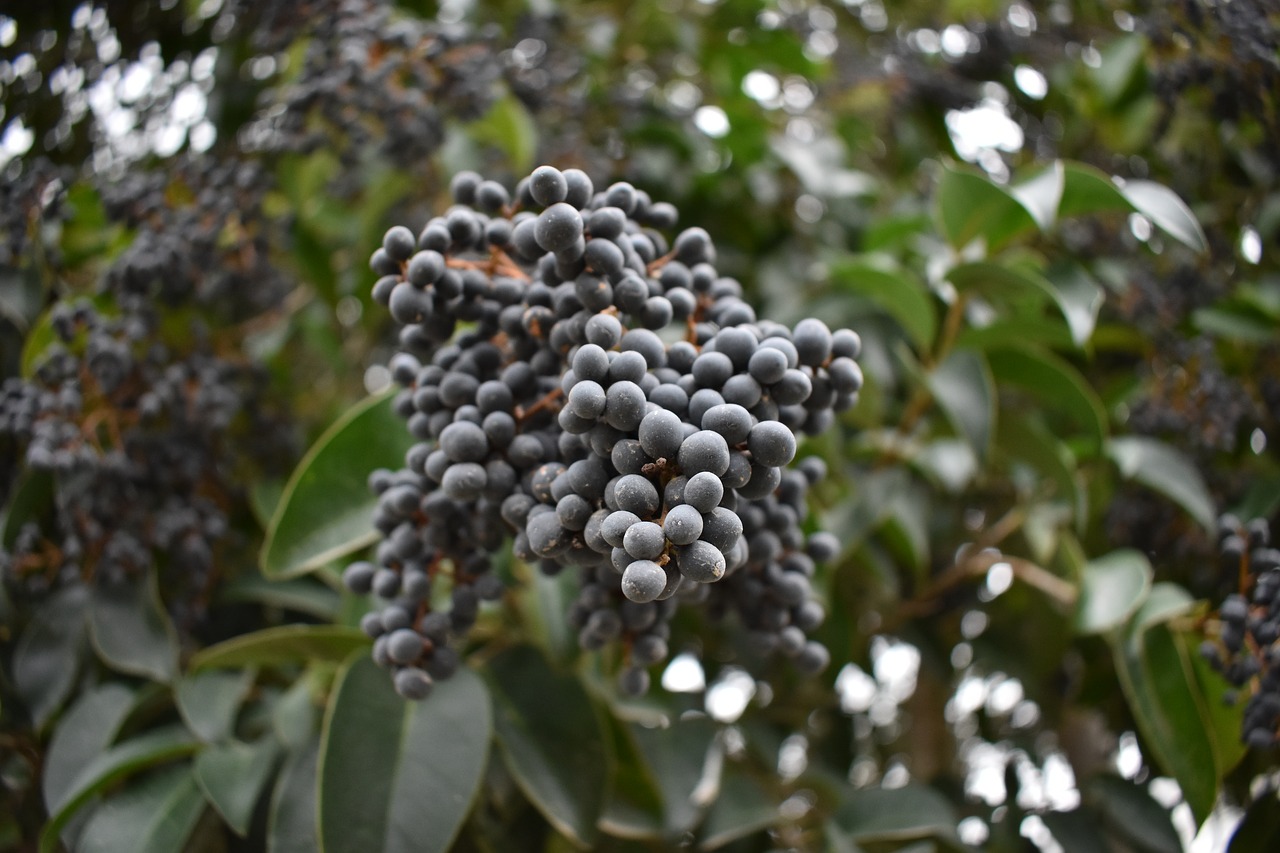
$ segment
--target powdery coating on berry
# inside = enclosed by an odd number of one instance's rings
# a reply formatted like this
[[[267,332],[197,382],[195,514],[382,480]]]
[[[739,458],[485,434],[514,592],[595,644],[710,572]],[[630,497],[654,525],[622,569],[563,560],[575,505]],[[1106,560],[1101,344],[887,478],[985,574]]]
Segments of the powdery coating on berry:
[[[626,598],[634,602],[642,603],[656,600],[667,584],[667,576],[662,567],[652,560],[635,560],[628,565],[623,573],[621,581],[621,589]]]

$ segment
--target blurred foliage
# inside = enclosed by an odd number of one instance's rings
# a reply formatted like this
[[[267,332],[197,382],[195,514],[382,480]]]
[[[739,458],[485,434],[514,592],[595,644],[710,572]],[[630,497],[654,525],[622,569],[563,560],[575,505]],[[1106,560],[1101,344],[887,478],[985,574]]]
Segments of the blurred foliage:
[[[50,307],[88,294],[112,311],[111,270],[176,210],[197,210],[229,187],[209,177],[252,164],[253,205],[219,222],[218,249],[259,251],[273,278],[249,317],[198,302],[165,314],[176,331],[203,316],[224,352],[262,364],[294,441],[271,475],[244,474],[206,621],[178,631],[154,581],[107,599],[75,586],[36,595],[6,575],[0,610],[0,849],[171,850],[701,849],[958,850],[1178,850],[1203,825],[1242,852],[1280,844],[1274,755],[1239,745],[1240,712],[1195,652],[1207,616],[1239,579],[1219,574],[1212,533],[1217,512],[1272,518],[1280,507],[1280,465],[1270,443],[1280,425],[1280,17],[1263,0],[1081,3],[680,0],[399,4],[386,23],[357,2],[18,3],[0,18],[0,374],[30,377],[50,341]],[[862,334],[867,387],[835,431],[801,446],[831,465],[812,510],[845,544],[841,559],[817,581],[832,615],[820,632],[834,665],[817,683],[758,668],[730,627],[678,625],[671,648],[696,656],[712,689],[743,666],[759,677],[742,716],[710,716],[702,689],[622,701],[603,675],[615,662],[569,651],[557,584],[511,564],[508,601],[483,613],[465,672],[424,705],[406,707],[370,669],[353,598],[338,584],[334,561],[368,546],[366,472],[401,453],[402,431],[367,394],[384,389],[393,335],[371,299],[365,260],[391,222],[423,222],[447,203],[448,176],[467,167],[508,182],[542,161],[636,184],[712,233],[723,273],[739,277],[764,318],[819,317]],[[20,445],[0,434],[0,547],[51,514],[57,487],[27,470]]]

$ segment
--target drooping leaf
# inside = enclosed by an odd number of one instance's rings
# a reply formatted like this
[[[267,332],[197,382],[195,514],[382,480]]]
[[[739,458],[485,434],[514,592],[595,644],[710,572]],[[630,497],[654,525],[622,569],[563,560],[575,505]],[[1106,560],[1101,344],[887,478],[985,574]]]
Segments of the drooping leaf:
[[[320,743],[317,736],[306,746],[289,754],[278,777],[273,794],[268,822],[267,853],[312,853],[320,847],[317,834],[316,803]]]
[[[491,661],[488,667],[493,696],[495,729],[506,764],[521,790],[556,829],[585,848],[593,844],[597,834],[597,822],[603,809],[612,760],[596,713],[586,692],[577,678],[553,670],[536,648],[520,646],[505,650]]]
[[[206,743],[214,743],[228,739],[233,732],[236,715],[253,682],[253,673],[250,669],[236,672],[212,671],[195,673],[182,678],[176,686],[175,695],[178,710],[192,733]]]
[[[1079,634],[1102,633],[1123,624],[1137,609],[1147,597],[1152,587],[1153,570],[1145,555],[1133,549],[1121,549],[1090,561],[1086,564],[1081,581],[1074,627]]]
[[[929,389],[959,434],[965,438],[980,458],[985,458],[989,450],[996,419],[996,400],[995,387],[990,370],[981,354],[973,350],[956,350],[928,375]]]
[[[280,744],[269,734],[252,744],[236,741],[209,746],[197,755],[194,764],[196,780],[205,797],[234,832],[241,837],[247,836],[252,816],[260,796],[274,768],[280,752]]]
[[[364,547],[377,538],[371,521],[377,500],[367,487],[368,472],[380,467],[399,468],[414,440],[392,409],[393,396],[380,394],[355,406],[339,419],[312,446],[292,474],[277,505],[263,545],[261,559],[263,574],[272,580],[306,573]]]
[[[1199,472],[1183,454],[1171,446],[1157,439],[1143,436],[1119,436],[1109,440],[1105,448],[1124,478],[1134,480],[1155,490],[1180,505],[1208,531],[1214,528],[1216,516],[1214,504]]]
[[[41,783],[46,809],[52,811],[54,804],[62,801],[76,777],[85,766],[104,752],[116,737],[136,698],[134,691],[120,683],[106,683],[83,693],[60,720],[52,735],[45,756]]]
[[[97,578],[92,586],[89,613],[90,639],[100,658],[107,664],[118,671],[168,683],[177,676],[179,651],[177,633],[160,600],[153,572],[147,576],[114,581]]]
[[[470,670],[462,667],[453,677],[436,684],[429,698],[420,702],[407,701],[394,692],[388,675],[362,654],[347,665],[334,688],[324,722],[319,763],[318,824],[322,849],[331,853],[358,851],[397,853],[442,853],[448,849],[471,808],[485,766],[492,729],[488,698],[482,681]]]
[[[76,585],[59,591],[37,609],[18,642],[12,662],[14,685],[37,727],[42,727],[70,693],[78,673],[87,630],[86,620],[89,598],[88,590],[84,586]]]
[[[847,789],[843,793],[834,815],[835,824],[855,842],[866,844],[878,842],[900,842],[937,836],[954,837],[958,821],[953,807],[943,795],[926,786],[913,784],[900,788]]]
[[[41,833],[39,847],[41,853],[52,853],[58,848],[61,831],[85,803],[114,783],[150,767],[169,762],[196,752],[200,746],[183,727],[174,725],[158,728],[116,745],[92,760],[81,769],[62,797],[50,810],[50,817]]]
[[[935,204],[942,232],[954,248],[962,248],[981,236],[985,241],[988,252],[992,252],[1014,237],[1036,229],[1036,221],[1027,208],[1005,189],[978,173],[948,165],[944,170],[935,195]]]
[[[1207,239],[1196,217],[1178,195],[1165,186],[1151,181],[1136,180],[1127,182],[1120,187],[1120,191],[1133,208],[1171,236],[1195,251],[1203,253],[1208,251]]]
[[[212,668],[234,668],[249,665],[272,665],[319,660],[335,662],[344,660],[354,651],[369,644],[369,638],[358,629],[335,625],[286,625],[245,634],[206,648],[194,655],[189,662],[189,671],[194,672]]]
[[[86,825],[77,848],[78,853],[174,853],[187,849],[187,842],[206,806],[189,765],[184,764],[157,772],[107,798],[93,813]]]

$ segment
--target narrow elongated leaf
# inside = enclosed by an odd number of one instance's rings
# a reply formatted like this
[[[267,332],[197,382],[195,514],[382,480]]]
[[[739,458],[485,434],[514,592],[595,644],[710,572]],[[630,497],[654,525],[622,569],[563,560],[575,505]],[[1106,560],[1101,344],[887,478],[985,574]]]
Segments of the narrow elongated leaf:
[[[1213,501],[1199,472],[1183,454],[1168,444],[1146,436],[1123,436],[1110,439],[1105,448],[1125,478],[1134,480],[1153,489],[1182,506],[1195,520],[1209,530],[1214,529],[1216,514]]]
[[[206,805],[196,784],[190,766],[184,765],[160,771],[106,799],[93,813],[86,825],[77,849],[78,853],[174,853],[187,849],[187,842]]]
[[[126,579],[119,582],[98,581],[93,584],[89,612],[90,639],[103,661],[116,670],[166,683],[171,682],[177,675],[179,652],[177,634],[160,601],[153,576]]]
[[[980,237],[984,239],[989,251],[993,251],[1017,235],[1036,229],[1036,221],[1027,208],[1006,190],[985,177],[970,171],[949,166],[944,169],[936,194],[935,203],[942,232],[953,247],[961,248]]]
[[[58,849],[60,832],[67,823],[87,801],[117,781],[145,769],[189,755],[198,750],[198,743],[180,726],[170,726],[152,730],[131,740],[116,745],[85,765],[60,800],[51,811],[51,815],[40,836],[39,848],[42,853],[50,853]]]
[[[1066,414],[1081,428],[1091,447],[1100,450],[1107,430],[1107,417],[1101,401],[1090,385],[1070,363],[1046,351],[1031,346],[995,348],[986,354],[992,375],[998,383],[1011,385],[1032,396],[1046,407]]]
[[[12,664],[14,685],[37,727],[42,727],[70,693],[79,669],[86,632],[86,614],[89,599],[88,590],[77,584],[60,591],[37,609],[22,635],[15,650]]]
[[[376,536],[371,523],[377,497],[367,489],[368,472],[380,467],[397,468],[403,466],[404,455],[414,440],[392,409],[393,396],[383,395],[367,399],[354,407],[329,428],[309,450],[291,476],[268,527],[261,558],[263,574],[272,579],[306,573],[372,543]]]
[[[1139,180],[1127,182],[1120,187],[1120,192],[1136,211],[1146,216],[1158,227],[1193,250],[1203,253],[1208,251],[1207,239],[1196,217],[1178,195],[1165,186],[1151,181]]]
[[[228,739],[233,732],[236,715],[242,702],[253,683],[253,672],[249,670],[235,672],[212,671],[190,675],[180,680],[176,688],[176,705],[188,728],[199,738],[208,744]]]
[[[442,853],[448,849],[471,808],[485,766],[492,729],[489,700],[482,681],[466,667],[450,678],[437,684],[424,702],[410,702],[395,694],[388,675],[363,654],[347,665],[335,687],[325,719],[319,763],[318,824],[322,849],[328,853]]]
[[[196,672],[211,668],[232,668],[250,665],[271,665],[317,660],[344,661],[352,652],[369,644],[369,638],[358,629],[335,625],[288,625],[259,631],[243,635],[206,648],[192,657],[189,663],[189,671]]]
[[[489,664],[495,712],[494,719],[499,744],[509,770],[523,792],[556,829],[582,847],[592,846],[597,834],[596,826],[604,805],[610,771],[611,759],[597,715],[585,690],[576,678],[554,671],[535,648],[520,645],[497,656]]]
[[[898,842],[935,836],[955,836],[957,817],[949,801],[942,795],[928,787],[920,785],[909,785],[902,788],[847,790],[842,796],[833,821],[856,843]]]
[[[1102,633],[1123,624],[1137,609],[1147,597],[1151,589],[1153,570],[1145,555],[1135,550],[1122,549],[1090,561],[1084,568],[1075,620],[1075,630],[1082,634]]]
[[[123,684],[106,683],[83,693],[60,720],[54,731],[46,753],[41,783],[46,809],[52,811],[55,804],[63,800],[76,777],[86,765],[104,752],[115,738],[135,701],[135,693]]]
[[[270,777],[280,752],[280,745],[269,735],[252,744],[235,741],[208,747],[197,756],[194,763],[196,781],[206,798],[232,830],[243,838],[247,833],[254,810],[263,789]]]
[[[267,853],[312,853],[320,847],[317,834],[316,803],[320,742],[317,736],[310,744],[288,756],[275,785],[268,824]]]
[[[996,418],[996,393],[990,370],[981,354],[972,350],[956,350],[928,376],[929,389],[959,434],[966,439],[980,458],[985,458],[989,449]]]

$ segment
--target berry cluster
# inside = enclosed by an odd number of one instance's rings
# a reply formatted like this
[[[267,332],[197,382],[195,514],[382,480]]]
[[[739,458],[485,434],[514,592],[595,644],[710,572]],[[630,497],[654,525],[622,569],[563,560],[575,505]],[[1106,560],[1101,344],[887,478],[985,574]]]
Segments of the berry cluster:
[[[1206,659],[1231,685],[1248,690],[1241,735],[1243,742],[1254,748],[1271,748],[1280,738],[1280,549],[1271,547],[1269,525],[1265,519],[1254,519],[1244,525],[1235,516],[1225,515],[1218,520],[1219,548],[1223,570],[1238,575],[1240,592],[1228,595],[1219,609],[1220,630],[1216,640],[1205,640],[1201,650]]]
[[[408,698],[421,698],[458,663],[447,643],[474,623],[479,601],[502,596],[489,558],[510,536],[514,555],[552,575],[570,567],[580,573],[580,591],[568,615],[585,650],[620,641],[627,662],[618,683],[633,696],[648,690],[647,667],[666,658],[669,623],[678,602],[706,603],[714,615],[736,612],[764,649],[782,651],[804,672],[819,672],[828,662],[827,650],[807,636],[825,617],[809,586],[816,562],[836,556],[834,537],[802,532],[807,486],[824,475],[820,460],[806,461],[793,473],[784,470],[797,454],[797,433],[819,434],[856,401],[862,380],[858,334],[807,318],[792,328],[757,317],[736,281],[716,273],[714,248],[705,229],[687,227],[668,242],[678,211],[623,182],[598,192],[585,172],[542,166],[518,184],[514,196],[500,183],[462,172],[451,182],[455,204],[415,235],[402,225],[390,229],[370,262],[378,278],[372,293],[402,326],[391,373],[404,388],[395,403],[416,440],[401,471],[376,471],[371,484],[380,497],[374,524],[384,537],[372,562],[355,562],[344,574],[349,589],[385,600],[364,622],[378,664],[394,668],[396,688]],[[451,574],[451,608],[442,614],[436,582]]]

